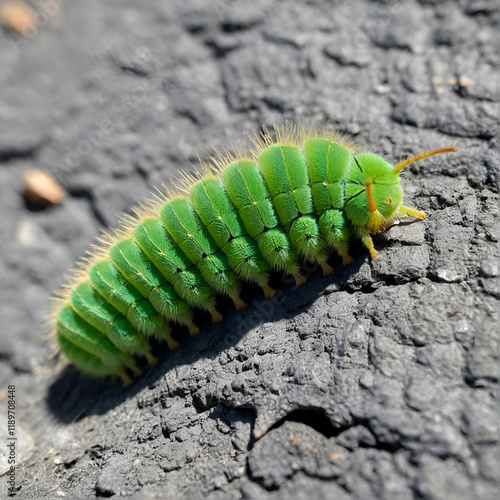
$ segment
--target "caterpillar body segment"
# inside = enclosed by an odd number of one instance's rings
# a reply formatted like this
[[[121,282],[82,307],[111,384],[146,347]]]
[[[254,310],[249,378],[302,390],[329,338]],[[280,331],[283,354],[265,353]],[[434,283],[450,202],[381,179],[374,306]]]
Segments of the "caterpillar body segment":
[[[236,209],[230,199],[220,178],[209,178],[196,183],[191,190],[191,197],[194,208],[216,243],[226,257],[229,265],[235,272],[238,278],[258,284],[265,288],[269,279],[268,268],[257,245],[250,237]]]
[[[211,289],[205,282],[200,272],[179,247],[160,220],[150,217],[141,221],[135,228],[134,235],[137,242],[149,259],[154,262],[159,270],[180,296],[181,296],[192,306],[211,311],[215,308],[215,297]]]
[[[145,336],[139,333],[125,317],[102,297],[92,286],[88,280],[79,284],[71,293],[71,305],[76,314],[86,321],[100,332],[106,337],[121,351],[132,354],[137,354],[149,352],[150,346]]]
[[[321,237],[316,217],[313,216],[313,205],[306,162],[301,150],[298,146],[286,146],[276,145],[268,147],[262,151],[258,158],[266,182],[272,194],[272,202],[277,211],[280,223],[289,237],[292,244],[301,256],[309,260],[316,260],[319,264],[327,266],[325,270],[331,272],[329,267],[326,263],[327,257],[325,240]]]
[[[61,350],[71,362],[83,370],[96,376],[117,375],[126,386],[140,370],[135,363],[135,356],[143,356],[151,366],[158,360],[151,354],[151,339],[164,340],[172,350],[179,345],[171,335],[171,323],[187,326],[192,336],[200,331],[192,321],[194,309],[208,310],[214,322],[223,319],[216,307],[216,295],[230,296],[237,310],[246,306],[239,294],[243,283],[258,284],[267,298],[275,293],[268,283],[270,271],[282,271],[293,275],[298,286],[306,281],[300,273],[299,258],[318,262],[325,275],[334,271],[327,262],[327,249],[333,247],[342,258],[344,265],[353,262],[347,250],[352,236],[361,239],[373,258],[378,257],[370,235],[388,228],[396,218],[406,215],[424,218],[425,214],[402,204],[400,171],[411,163],[434,154],[456,151],[456,148],[443,148],[418,155],[393,166],[383,158],[371,153],[358,153],[354,144],[336,134],[285,127],[276,131],[275,141],[265,132],[261,138],[254,140],[255,150],[233,156],[220,156],[201,174],[185,178],[177,193],[159,197],[136,210],[136,216],[125,221],[121,227],[100,240],[102,244],[84,261],[68,286],[61,292],[54,315],[56,338]]]
[[[167,328],[168,326],[161,315],[156,311],[148,300],[142,296],[138,290],[126,280],[109,259],[105,259],[96,263],[89,268],[88,275],[93,288],[110,304],[123,314],[140,333],[150,336]]]
[[[264,180],[260,166],[254,161],[238,161],[227,166],[221,173],[225,187],[241,218],[251,238],[255,240],[263,256],[270,268],[282,271],[287,271],[295,277],[300,276],[299,272],[298,257],[287,234],[279,224],[278,217],[273,204],[271,194],[267,185]]]
[[[92,354],[86,350],[79,347],[74,343],[69,340],[61,333],[57,330],[56,335],[56,339],[62,353],[73,363],[77,366],[84,367],[86,371],[96,376],[108,376],[119,375],[122,379],[124,385],[129,385],[132,381],[123,369],[121,362],[115,366],[112,364],[103,362],[101,358]]]
[[[239,296],[239,283],[234,272],[230,267],[226,258],[214,240],[196,212],[189,198],[176,198],[166,203],[161,210],[161,219],[165,227],[189,259],[199,270],[205,281],[215,293],[229,295],[233,300],[237,308],[241,307],[242,302]]]
[[[143,296],[149,300],[156,311],[166,318],[188,326],[191,322],[192,311],[188,304],[178,294],[138,245],[132,237],[117,242],[110,249],[111,261],[122,274]]]
[[[68,303],[59,310],[57,318],[57,332],[77,347],[99,358],[105,364],[110,367],[117,368],[125,364],[129,357],[127,353],[121,350],[116,346],[101,332],[87,322],[77,314]]]
[[[352,156],[352,150],[343,144],[334,142],[324,138],[316,138],[305,142],[304,153],[308,167],[312,198],[320,232],[327,244],[335,249],[343,259],[344,265],[350,264],[352,260],[348,253],[348,245],[351,235],[347,220],[344,214],[345,186],[345,180],[349,172]]]

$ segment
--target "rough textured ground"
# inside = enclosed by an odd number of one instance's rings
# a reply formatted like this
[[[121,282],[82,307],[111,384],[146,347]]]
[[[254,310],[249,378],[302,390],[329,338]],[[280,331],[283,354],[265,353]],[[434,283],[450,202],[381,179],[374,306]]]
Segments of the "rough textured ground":
[[[0,396],[4,415],[7,384],[17,385],[17,495],[28,498],[125,497],[137,499],[262,499],[361,498],[492,499],[500,496],[500,137],[500,7],[496,0],[346,1],[194,1],[51,1],[56,7],[30,40],[15,39],[6,29],[0,33],[0,309]],[[429,214],[424,222],[403,223],[375,238],[381,257],[373,262],[359,245],[354,247],[355,264],[345,269],[334,256],[335,276],[323,278],[315,268],[307,268],[308,283],[298,290],[274,277],[280,294],[266,302],[256,288],[244,292],[250,307],[239,313],[223,301],[224,323],[205,326],[203,334],[174,353],[163,352],[160,363],[129,389],[87,378],[50,358],[50,343],[43,342],[41,322],[52,292],[76,258],[80,257],[104,225],[116,224],[119,215],[177,172],[221,143],[240,142],[244,133],[286,119],[317,126],[334,127],[353,135],[362,147],[395,159],[443,146],[458,146],[460,153],[433,157],[409,168],[404,177],[406,203]],[[69,193],[61,205],[40,210],[22,200],[22,172],[34,166],[53,173]],[[4,443],[7,419],[2,417],[0,434]],[[7,494],[4,474],[0,496]]]

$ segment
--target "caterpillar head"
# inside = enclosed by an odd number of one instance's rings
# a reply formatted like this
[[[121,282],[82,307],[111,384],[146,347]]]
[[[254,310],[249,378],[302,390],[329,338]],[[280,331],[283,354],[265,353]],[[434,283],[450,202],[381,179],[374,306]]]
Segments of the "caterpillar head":
[[[394,166],[388,163],[383,157],[370,153],[363,153],[353,156],[346,188],[346,201],[345,208],[347,216],[354,225],[362,227],[371,233],[377,233],[387,228],[399,214],[413,215],[424,218],[425,214],[402,205],[402,191],[399,183],[400,179],[399,173],[405,167],[411,163],[435,154],[456,151],[456,148],[440,148],[408,159]]]

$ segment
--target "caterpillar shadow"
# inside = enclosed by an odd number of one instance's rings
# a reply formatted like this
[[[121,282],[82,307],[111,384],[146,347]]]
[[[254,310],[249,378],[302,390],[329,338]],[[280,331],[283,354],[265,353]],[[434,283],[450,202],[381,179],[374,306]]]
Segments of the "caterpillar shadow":
[[[301,287],[294,286],[294,280],[276,273],[272,273],[270,285],[276,290],[275,296],[270,299],[264,299],[260,288],[250,285],[244,285],[241,296],[248,305],[243,311],[236,311],[231,300],[218,297],[218,308],[224,316],[222,323],[212,324],[209,315],[200,312],[194,320],[202,329],[201,333],[192,339],[180,326],[175,336],[181,344],[179,349],[170,351],[162,345],[155,346],[155,354],[159,359],[158,364],[152,367],[144,366],[144,373],[134,380],[133,384],[124,388],[119,380],[99,379],[91,377],[81,372],[71,365],[65,367],[48,390],[47,399],[48,408],[55,417],[62,422],[67,423],[78,421],[90,415],[104,414],[140,392],[147,387],[153,387],[177,367],[192,364],[201,358],[214,359],[222,352],[237,344],[247,333],[260,324],[277,321],[285,318],[289,319],[307,310],[319,296],[348,288],[348,281],[360,268],[367,258],[367,251],[358,244],[354,244],[351,253],[355,261],[345,268],[337,256],[332,256],[329,260],[335,271],[332,275],[322,276],[321,270],[317,264],[303,263],[301,273],[307,277],[307,283]],[[378,242],[378,249],[383,249],[386,243],[382,240]],[[185,387],[183,396],[189,394],[189,388]]]

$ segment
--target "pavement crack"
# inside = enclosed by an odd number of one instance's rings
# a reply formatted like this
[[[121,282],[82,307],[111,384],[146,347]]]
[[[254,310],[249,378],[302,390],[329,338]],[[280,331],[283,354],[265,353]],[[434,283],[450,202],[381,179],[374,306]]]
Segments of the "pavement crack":
[[[309,408],[301,408],[292,411],[276,422],[268,429],[267,433],[272,430],[281,427],[286,422],[294,422],[301,423],[315,430],[327,438],[333,437],[339,434],[339,431],[333,426],[322,408],[317,408],[311,407]]]

